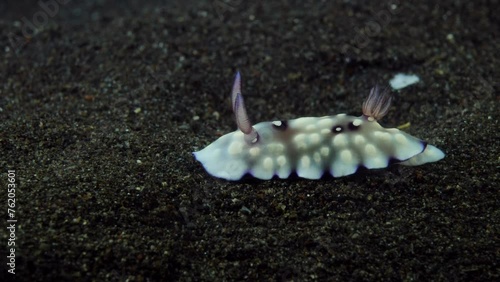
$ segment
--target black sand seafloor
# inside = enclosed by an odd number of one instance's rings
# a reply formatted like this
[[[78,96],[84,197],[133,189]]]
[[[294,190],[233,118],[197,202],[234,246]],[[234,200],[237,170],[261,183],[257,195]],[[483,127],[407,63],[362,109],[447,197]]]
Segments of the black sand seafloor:
[[[499,95],[500,81],[500,1],[253,1],[231,0],[187,1],[91,0],[0,1],[0,91],[1,281],[224,281],[498,281],[500,277],[500,208],[499,185],[500,159]],[[429,142],[447,153],[442,161],[415,167],[392,166],[386,169],[367,171],[343,178],[327,178],[316,181],[297,179],[231,182],[211,177],[191,154],[236,128],[230,107],[229,93],[236,69],[242,71],[243,93],[253,122],[343,113],[361,114],[361,104],[373,84],[385,85],[397,73],[417,74],[422,81],[394,93],[394,104],[382,122],[387,128],[411,123],[403,130]],[[8,199],[15,199],[15,206],[8,210]],[[16,191],[7,192],[12,179]],[[15,275],[9,273],[14,259]]]

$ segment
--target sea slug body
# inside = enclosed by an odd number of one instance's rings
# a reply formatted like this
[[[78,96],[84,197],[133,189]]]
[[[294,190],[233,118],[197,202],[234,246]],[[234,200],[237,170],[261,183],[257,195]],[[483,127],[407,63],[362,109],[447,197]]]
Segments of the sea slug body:
[[[445,156],[441,150],[396,128],[384,128],[378,122],[390,109],[391,95],[375,86],[363,104],[363,115],[359,117],[342,114],[320,117],[305,117],[296,119],[265,122],[252,125],[248,117],[241,92],[241,79],[238,71],[235,78],[231,95],[233,109],[239,129],[221,137],[205,148],[194,153],[195,158],[200,161],[208,173],[216,177],[231,180],[240,180],[246,173],[256,178],[267,180],[274,177],[287,178],[294,172],[300,177],[310,179],[319,179],[326,173],[330,173],[334,178],[353,174],[360,168],[375,169],[384,168],[393,163],[412,166],[438,161]]]

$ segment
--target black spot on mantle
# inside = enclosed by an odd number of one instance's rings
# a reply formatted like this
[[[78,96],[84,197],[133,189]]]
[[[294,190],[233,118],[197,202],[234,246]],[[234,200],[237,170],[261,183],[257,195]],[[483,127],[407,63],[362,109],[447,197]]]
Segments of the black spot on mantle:
[[[288,122],[284,120],[281,120],[281,125],[278,126],[273,123],[275,122],[272,122],[272,125],[274,129],[281,131],[285,131],[288,127]]]
[[[345,130],[344,129],[341,125],[335,125],[337,126],[333,126],[331,132],[332,130],[332,133],[336,134],[341,133]]]
[[[359,129],[360,127],[360,125],[356,126],[355,124],[354,126],[354,122],[350,122],[348,125],[348,129],[351,131],[355,131]]]

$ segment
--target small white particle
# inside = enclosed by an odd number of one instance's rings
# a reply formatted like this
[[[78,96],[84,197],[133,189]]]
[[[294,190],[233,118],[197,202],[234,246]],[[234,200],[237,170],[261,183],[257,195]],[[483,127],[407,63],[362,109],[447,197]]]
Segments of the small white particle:
[[[375,120],[373,116],[372,118],[371,116],[367,118],[368,121],[373,122]]]
[[[263,167],[267,170],[269,171],[273,169],[273,161],[270,157],[266,157],[263,161]]]
[[[392,88],[398,90],[396,89],[401,89],[413,84],[414,84],[420,81],[419,77],[415,75],[409,75],[401,73],[399,73],[394,76],[389,82]]]
[[[215,110],[212,114],[216,120],[219,120],[220,116],[220,115],[221,114],[216,111]]]
[[[282,121],[273,121],[272,124],[279,127],[280,126],[282,125]]]
[[[355,119],[353,122],[353,125],[356,126],[357,126],[361,125],[362,121],[362,120],[358,118],[359,119]]]
[[[277,158],[277,163],[280,167],[284,166],[287,162],[286,157],[282,155]]]
[[[301,166],[305,168],[308,168],[310,165],[310,158],[307,156],[303,156],[301,159]]]

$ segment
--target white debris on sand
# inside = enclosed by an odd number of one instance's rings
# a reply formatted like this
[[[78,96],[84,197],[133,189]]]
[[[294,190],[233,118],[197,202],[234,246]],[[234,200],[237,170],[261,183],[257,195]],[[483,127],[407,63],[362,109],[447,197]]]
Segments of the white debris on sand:
[[[394,75],[394,77],[389,82],[392,88],[396,90],[401,89],[418,82],[421,81],[419,77],[415,75],[409,75],[401,73]]]

